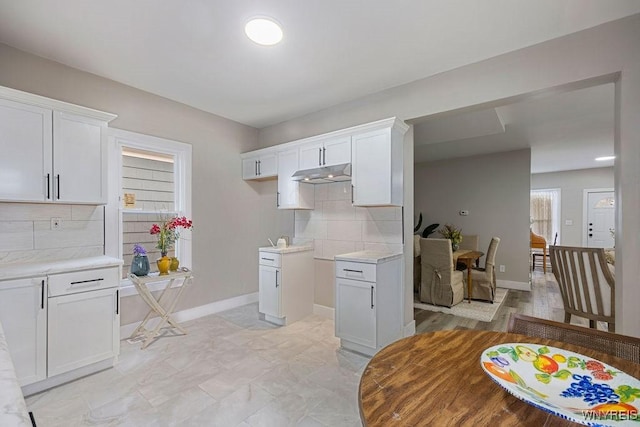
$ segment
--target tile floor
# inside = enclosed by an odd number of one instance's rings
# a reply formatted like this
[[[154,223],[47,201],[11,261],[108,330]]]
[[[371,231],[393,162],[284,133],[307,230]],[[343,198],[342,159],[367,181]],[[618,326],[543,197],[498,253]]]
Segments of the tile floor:
[[[187,336],[165,336],[141,351],[140,345],[122,341],[120,358],[116,367],[26,398],[27,405],[34,414],[39,427],[58,426],[286,426],[360,426],[357,402],[357,391],[360,375],[368,361],[365,357],[339,349],[339,340],[334,338],[334,322],[314,315],[286,327],[277,327],[258,319],[257,304],[252,304],[184,323],[189,332]]]

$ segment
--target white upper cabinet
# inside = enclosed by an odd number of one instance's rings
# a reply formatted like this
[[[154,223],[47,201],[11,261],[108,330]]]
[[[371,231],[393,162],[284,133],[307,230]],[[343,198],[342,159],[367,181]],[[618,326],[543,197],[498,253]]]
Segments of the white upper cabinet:
[[[266,153],[258,155],[255,155],[243,158],[242,163],[242,175],[244,180],[263,180],[277,177],[278,173],[278,165],[277,154],[273,152],[271,153]]]
[[[81,116],[54,111],[54,146],[53,159],[55,184],[53,193],[56,201],[68,203],[84,203],[105,204],[107,199],[106,176],[106,146],[103,142],[103,137],[106,127],[105,122]]]
[[[107,200],[106,175],[107,171],[105,142],[107,123],[117,116],[110,114],[6,88],[0,86],[0,149],[3,155],[0,161],[0,201],[104,204]]]
[[[308,143],[300,146],[300,169],[302,170],[347,163],[351,162],[351,136],[343,136],[316,143]]]
[[[391,127],[390,127],[352,136],[352,169],[353,205],[360,206],[402,206],[403,202],[403,134]]]
[[[41,107],[24,104],[4,99],[0,99],[0,166],[0,199],[7,201],[41,202],[51,198],[52,160],[52,111]],[[47,187],[47,178],[49,183]]]
[[[277,205],[279,209],[314,209],[314,188],[312,184],[307,184],[295,181],[290,177],[299,169],[298,154],[298,149],[292,149],[278,153],[278,182]]]

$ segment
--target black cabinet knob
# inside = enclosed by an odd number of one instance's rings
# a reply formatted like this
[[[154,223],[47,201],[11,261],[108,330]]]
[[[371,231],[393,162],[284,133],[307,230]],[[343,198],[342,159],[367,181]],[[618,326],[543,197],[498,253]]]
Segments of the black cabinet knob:
[[[589,237],[593,237],[593,233],[592,235],[590,232]]]

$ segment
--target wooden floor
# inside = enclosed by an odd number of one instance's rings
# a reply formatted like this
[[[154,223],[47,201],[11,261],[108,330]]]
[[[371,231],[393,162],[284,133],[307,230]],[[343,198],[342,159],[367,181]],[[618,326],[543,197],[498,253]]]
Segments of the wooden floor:
[[[486,322],[458,317],[448,314],[433,312],[425,310],[413,309],[416,323],[416,333],[421,333],[449,329],[468,329],[483,330],[506,331],[510,313],[519,313],[556,321],[563,322],[564,318],[564,313],[562,300],[558,285],[549,269],[546,275],[538,267],[532,274],[532,292],[514,290],[510,290],[505,301],[498,311],[493,321]],[[588,320],[572,316],[572,324],[588,326]],[[606,328],[606,324],[597,326],[601,329]]]

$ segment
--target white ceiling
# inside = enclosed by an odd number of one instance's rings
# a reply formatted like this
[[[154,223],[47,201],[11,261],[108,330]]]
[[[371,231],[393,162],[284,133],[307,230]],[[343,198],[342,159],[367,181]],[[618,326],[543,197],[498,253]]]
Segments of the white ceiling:
[[[259,128],[299,116],[385,89],[640,12],[640,0],[406,0],[400,2],[385,0],[161,0],[0,0],[0,42],[84,70]],[[243,33],[244,22],[256,15],[272,16],[283,25],[284,42],[274,47],[261,47],[248,40]]]
[[[452,115],[442,118],[427,119],[414,125],[415,162],[433,161],[513,150],[531,147],[531,173],[538,173],[609,166],[613,166],[613,161],[597,162],[596,157],[613,155],[614,123],[614,87],[612,83],[604,85],[532,99],[500,107]]]

